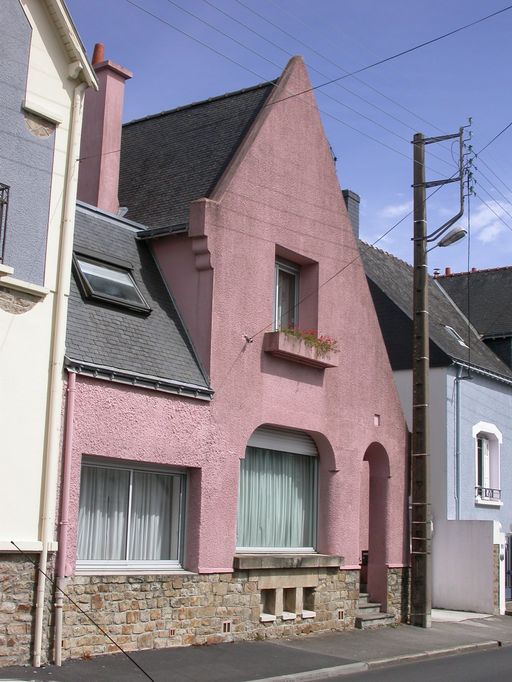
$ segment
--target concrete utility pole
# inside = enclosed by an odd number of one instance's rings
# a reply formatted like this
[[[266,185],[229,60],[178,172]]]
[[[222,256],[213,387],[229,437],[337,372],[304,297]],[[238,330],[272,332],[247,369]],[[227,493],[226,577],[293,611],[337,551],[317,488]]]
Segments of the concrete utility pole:
[[[459,133],[426,139],[420,132],[414,135],[413,171],[414,229],[413,356],[413,422],[411,476],[411,624],[426,628],[431,627],[431,593],[432,589],[431,548],[432,522],[431,514],[429,420],[429,336],[427,243],[438,239],[462,216],[464,203],[463,176],[463,128]],[[431,234],[427,235],[426,204],[426,188],[460,182],[460,208],[458,213]],[[429,182],[425,181],[425,145],[459,137],[459,172],[457,177]],[[455,229],[439,242],[437,246],[446,246],[465,236],[465,230]]]

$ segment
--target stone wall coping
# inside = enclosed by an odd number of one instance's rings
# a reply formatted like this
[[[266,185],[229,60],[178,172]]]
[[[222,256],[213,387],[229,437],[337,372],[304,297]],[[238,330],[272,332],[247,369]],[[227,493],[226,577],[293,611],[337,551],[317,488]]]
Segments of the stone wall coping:
[[[234,556],[234,568],[238,570],[265,569],[316,568],[340,568],[343,563],[343,557],[336,555],[308,554],[240,554]]]

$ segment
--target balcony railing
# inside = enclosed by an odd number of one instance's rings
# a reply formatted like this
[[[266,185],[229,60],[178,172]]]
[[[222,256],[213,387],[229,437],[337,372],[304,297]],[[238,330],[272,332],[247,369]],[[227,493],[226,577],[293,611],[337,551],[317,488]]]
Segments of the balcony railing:
[[[0,183],[0,262],[3,262],[4,258],[5,237],[6,233],[7,221],[8,204],[9,196],[9,186],[4,184]]]
[[[501,501],[501,490],[499,489],[489,488],[481,486],[475,486],[475,492],[476,496],[483,500],[497,501]]]

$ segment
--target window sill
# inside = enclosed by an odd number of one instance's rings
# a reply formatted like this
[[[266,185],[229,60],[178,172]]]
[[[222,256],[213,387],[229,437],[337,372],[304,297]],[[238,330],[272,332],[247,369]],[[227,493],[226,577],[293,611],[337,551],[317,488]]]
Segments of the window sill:
[[[499,508],[503,506],[503,501],[499,500],[482,499],[481,497],[477,496],[475,499],[475,506],[484,507],[486,507]]]
[[[343,563],[343,558],[336,555],[304,554],[237,554],[234,558],[234,570],[269,569],[310,568],[340,568]]]
[[[164,562],[140,562],[131,564],[127,562],[113,562],[109,564],[108,562],[91,561],[89,562],[77,562],[75,570],[75,575],[166,575],[174,574],[184,575],[195,575],[193,572],[187,571],[178,565]]]
[[[321,369],[329,368],[339,366],[335,352],[330,352],[324,355],[318,355],[317,350],[313,347],[308,346],[301,340],[278,331],[265,333],[263,341],[263,350],[273,356]]]
[[[12,289],[38,297],[42,298],[49,294],[50,290],[44,287],[21,280],[15,278],[7,274],[0,277],[0,285],[10,289]],[[1,266],[5,268],[7,266]]]
[[[0,277],[8,276],[13,275],[15,269],[2,263],[0,263]]]

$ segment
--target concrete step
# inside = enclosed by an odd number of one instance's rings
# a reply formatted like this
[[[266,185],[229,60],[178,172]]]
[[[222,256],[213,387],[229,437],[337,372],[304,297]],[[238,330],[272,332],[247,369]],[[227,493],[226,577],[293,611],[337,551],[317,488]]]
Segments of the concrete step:
[[[355,619],[355,628],[360,629],[374,629],[379,627],[383,627],[395,624],[394,618],[391,614],[383,613],[366,613],[358,612]]]
[[[365,592],[360,592],[359,597],[359,604],[369,603],[368,602],[369,598],[369,594]]]
[[[358,613],[362,615],[375,613],[376,614],[381,613],[381,603],[371,602],[362,603],[359,600],[358,607]]]

